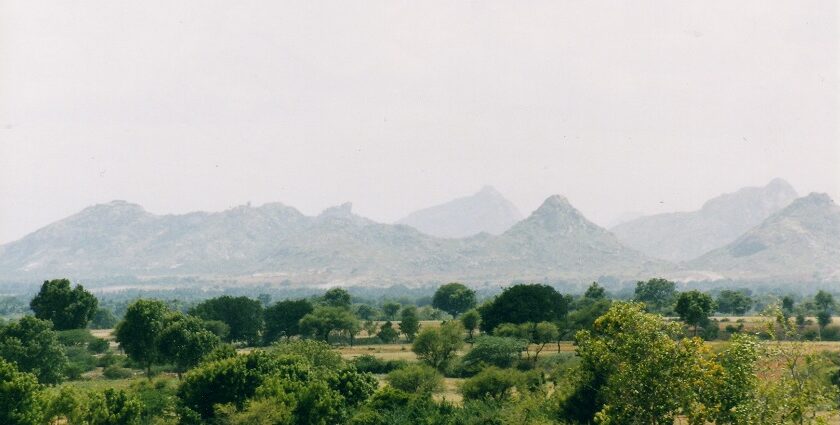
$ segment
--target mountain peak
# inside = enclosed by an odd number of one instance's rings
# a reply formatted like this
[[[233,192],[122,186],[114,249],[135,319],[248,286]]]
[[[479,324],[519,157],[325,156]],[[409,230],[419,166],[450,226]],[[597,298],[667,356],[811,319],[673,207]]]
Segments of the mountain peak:
[[[535,212],[542,212],[563,210],[567,210],[571,209],[576,211],[566,197],[559,195],[555,194],[547,198]]]
[[[501,234],[523,217],[516,207],[492,186],[486,185],[477,192],[471,195],[455,199],[451,201],[416,211],[401,219],[396,223],[407,225],[429,235],[446,238],[458,238],[471,236],[484,232],[492,234]]]
[[[322,211],[319,217],[349,217],[353,215],[352,208],[353,204],[350,202],[346,202],[339,205],[330,207]]]

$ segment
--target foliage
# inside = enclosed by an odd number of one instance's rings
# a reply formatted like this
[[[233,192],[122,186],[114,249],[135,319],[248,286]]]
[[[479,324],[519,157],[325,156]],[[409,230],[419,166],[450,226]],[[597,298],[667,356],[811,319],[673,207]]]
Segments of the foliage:
[[[438,392],[443,390],[443,378],[437,370],[429,366],[420,364],[414,364],[403,368],[392,371],[387,375],[387,381],[393,387],[399,390],[411,393],[430,394]]]
[[[354,316],[350,310],[341,307],[318,306],[310,313],[305,315],[300,321],[300,331],[305,335],[316,337],[324,341],[328,341],[329,335],[334,332],[345,334],[350,338],[351,344],[354,336],[358,331],[360,327],[358,319]]]
[[[62,388],[49,402],[49,411],[48,416],[55,422],[65,421],[71,424],[112,425],[140,425],[142,406],[138,399],[122,390],[117,390],[110,388],[100,391],[86,391],[67,386]]]
[[[606,299],[606,290],[596,282],[592,282],[585,292],[583,297],[587,299],[594,300]]]
[[[98,308],[93,315],[89,326],[93,329],[110,329],[115,327],[119,320],[110,309],[102,308]]]
[[[697,336],[697,327],[708,321],[708,317],[715,310],[715,304],[712,298],[707,294],[695,290],[679,294],[674,310],[686,324],[691,325],[694,329],[694,335]]]
[[[464,343],[462,338],[463,328],[458,321],[451,321],[443,323],[439,328],[427,328],[421,331],[416,338],[412,346],[412,350],[420,359],[436,369],[441,370],[445,367],[454,356],[458,349],[462,347]]]
[[[504,400],[510,396],[512,390],[524,383],[523,374],[517,370],[509,369],[502,369],[492,366],[483,370],[476,375],[464,381],[461,388],[461,392],[465,400],[476,400],[485,398],[489,398],[498,401]]]
[[[732,290],[722,290],[717,298],[717,311],[724,314],[728,314],[743,315],[752,308],[753,300],[745,290],[736,291]]]
[[[115,365],[111,365],[103,368],[103,376],[108,379],[124,379],[132,377],[134,374],[131,369],[126,368]]]
[[[225,322],[218,320],[202,320],[202,324],[203,328],[212,333],[216,336],[221,340],[227,340],[230,333],[230,328]]]
[[[387,302],[382,305],[382,310],[384,315],[386,319],[390,320],[394,320],[401,307],[399,303],[391,302]]]
[[[466,330],[468,334],[468,340],[473,341],[474,337],[474,333],[479,327],[481,320],[481,316],[477,309],[470,309],[461,315],[460,319],[463,326]]]
[[[531,284],[527,285],[515,285],[504,289],[502,293],[492,301],[478,308],[481,315],[481,329],[486,332],[492,332],[495,327],[502,323],[508,323],[519,324],[529,322],[538,322],[545,321],[554,322],[562,320],[567,314],[571,299],[562,295],[550,286],[538,284]]]
[[[522,351],[526,350],[527,341],[517,338],[484,335],[477,337],[472,348],[464,357],[462,362],[466,370],[475,372],[487,365],[503,368],[511,367],[520,356]]]
[[[40,383],[47,384],[54,384],[62,381],[68,364],[65,348],[61,345],[51,322],[30,316],[25,316],[19,320],[0,328],[0,358],[15,364],[18,370],[34,374]]]
[[[202,320],[198,318],[178,313],[171,318],[158,337],[157,342],[161,360],[173,364],[179,375],[198,364],[202,358],[214,350],[221,342],[219,338],[211,332],[205,329]]]
[[[476,306],[476,300],[475,291],[462,284],[453,282],[440,286],[434,294],[432,301],[433,306],[448,313],[454,317]]]
[[[675,283],[661,278],[654,278],[645,282],[641,281],[637,282],[635,290],[635,301],[644,302],[650,312],[656,312],[665,314],[671,311],[677,295]]]
[[[334,307],[349,308],[351,305],[351,297],[349,293],[346,289],[342,288],[331,288],[325,292],[321,299],[322,303],[327,306]]]
[[[417,312],[417,308],[414,306],[406,306],[401,313],[401,320],[399,326],[400,331],[404,334],[409,342],[413,341],[420,328],[420,323]]]
[[[163,302],[155,300],[146,300],[142,299],[136,301],[129,306],[123,319],[117,326],[115,333],[116,340],[120,346],[131,359],[143,365],[149,377],[151,372],[151,365],[160,359],[157,339],[165,327],[169,309]]]
[[[243,341],[249,344],[256,344],[260,339],[263,326],[263,308],[259,301],[244,297],[221,296],[207,300],[190,309],[190,314],[206,320],[218,320],[224,322],[231,328],[226,341],[231,342]]]
[[[78,284],[72,289],[69,279],[57,279],[49,281],[44,281],[39,292],[30,303],[30,307],[37,318],[52,321],[55,329],[60,330],[84,328],[93,317],[97,310],[98,304],[97,298]]]
[[[42,423],[43,409],[41,401],[41,387],[33,374],[20,372],[14,364],[0,358],[0,423],[4,424],[27,425],[37,425]]]
[[[386,374],[394,370],[405,367],[409,364],[404,360],[384,360],[372,355],[366,354],[355,358],[350,362],[359,372],[367,372],[377,374]]]
[[[286,300],[278,302],[266,309],[264,313],[265,321],[265,332],[263,338],[265,343],[270,343],[276,341],[280,338],[285,336],[287,338],[301,334],[299,323],[302,318],[314,310],[310,302],[304,299],[299,300]]]
[[[342,366],[343,362],[339,353],[332,349],[330,345],[322,341],[308,340],[289,340],[276,343],[272,346],[272,353],[275,355],[285,355],[298,356],[306,359],[312,366],[335,370]]]
[[[377,336],[383,343],[389,344],[394,343],[398,338],[398,333],[393,327],[392,321],[386,321],[380,328],[379,333],[378,331]]]

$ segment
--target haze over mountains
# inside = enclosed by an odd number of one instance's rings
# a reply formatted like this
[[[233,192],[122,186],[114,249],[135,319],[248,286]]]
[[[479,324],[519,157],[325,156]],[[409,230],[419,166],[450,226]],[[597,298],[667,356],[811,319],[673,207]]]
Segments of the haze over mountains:
[[[461,238],[475,235],[482,232],[486,232],[495,235],[501,234],[523,218],[521,214],[515,206],[491,186],[486,186],[478,192],[470,196],[455,199],[451,201],[414,212],[397,221],[397,224],[404,224],[415,228],[429,235],[445,238]]]
[[[708,201],[700,211],[644,217],[618,226],[615,234],[590,222],[562,196],[553,195],[528,217],[503,230],[517,210],[496,191],[485,187],[478,194],[414,213],[405,219],[425,228],[425,233],[408,225],[379,223],[354,214],[350,203],[327,209],[317,216],[307,216],[292,207],[277,203],[257,207],[243,206],[216,213],[198,212],[180,215],[154,215],[135,204],[119,201],[96,205],[43,228],[19,240],[0,247],[0,281],[35,281],[60,275],[76,279],[128,276],[144,279],[184,277],[242,282],[290,282],[296,284],[380,284],[437,282],[455,280],[470,282],[499,282],[523,280],[585,282],[597,279],[631,280],[662,276],[686,279],[772,281],[840,281],[840,211],[826,195],[813,194],[790,203],[796,193],[785,181],[775,180],[763,188],[747,188]],[[655,258],[669,257],[651,249],[658,241],[680,252],[679,260],[707,246],[692,261],[677,263]],[[447,221],[470,223],[469,237],[438,237],[426,233],[448,234]],[[657,254],[649,256],[636,246]]]
[[[621,242],[650,256],[676,262],[691,260],[703,254],[733,241],[751,228],[758,225],[769,216],[785,207],[798,196],[790,184],[781,179],[775,179],[763,187],[747,187],[732,193],[721,195],[706,202],[700,210],[689,212],[679,212],[644,216],[615,226],[610,229]]]

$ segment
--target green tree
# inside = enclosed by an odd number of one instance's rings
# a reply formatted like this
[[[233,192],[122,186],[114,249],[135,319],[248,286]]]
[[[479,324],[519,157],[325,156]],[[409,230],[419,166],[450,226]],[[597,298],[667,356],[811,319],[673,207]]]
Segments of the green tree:
[[[492,301],[483,305],[478,309],[481,315],[481,329],[487,332],[492,332],[495,327],[502,323],[511,323],[515,324],[546,321],[552,322],[561,321],[567,314],[571,299],[562,295],[550,286],[538,284],[528,284],[526,285],[515,285],[507,288]]]
[[[697,334],[697,330],[700,325],[708,322],[708,318],[715,308],[715,304],[713,299],[709,295],[696,290],[693,290],[688,292],[684,292],[679,295],[675,308],[675,312],[679,315],[682,321],[693,327],[695,337]]]
[[[299,323],[302,318],[313,311],[313,307],[310,302],[304,299],[298,300],[286,300],[278,302],[266,309],[264,313],[265,321],[265,329],[264,340],[267,344],[273,342],[284,336],[288,339],[292,336],[301,334]]]
[[[37,318],[52,321],[56,330],[84,328],[93,317],[98,307],[98,302],[96,297],[79,285],[72,289],[69,279],[57,279],[49,281],[44,281],[39,292],[30,303],[30,307]]]
[[[350,308],[351,304],[351,297],[348,291],[342,288],[331,288],[325,292],[321,299],[323,304],[327,306],[335,307]]]
[[[635,300],[645,303],[650,311],[661,313],[668,313],[674,304],[677,295],[675,283],[661,278],[655,278],[647,281],[648,282],[638,281],[635,290]]]
[[[412,365],[389,372],[386,379],[391,386],[399,390],[411,393],[429,395],[443,390],[443,378],[437,370],[429,366],[420,364],[412,364]]]
[[[371,320],[375,319],[378,315],[378,310],[370,305],[365,304],[361,304],[356,307],[356,314],[360,319],[365,320]]]
[[[401,321],[399,325],[400,331],[405,334],[408,341],[412,342],[420,328],[420,323],[417,312],[417,308],[414,306],[406,306],[401,313]]]
[[[746,291],[742,290],[738,291],[728,290],[722,290],[717,298],[718,312],[725,314],[743,315],[752,308],[753,300]]]
[[[158,350],[161,356],[161,360],[171,363],[175,366],[179,379],[184,372],[200,363],[203,358],[214,350],[221,342],[217,336],[205,328],[202,320],[192,316],[185,316],[179,313],[172,316],[158,337]]]
[[[539,354],[544,349],[547,344],[557,341],[559,338],[559,328],[554,323],[548,322],[541,322],[534,325],[531,334],[530,342],[536,346],[532,361],[536,364]]]
[[[189,313],[206,320],[217,320],[225,322],[230,328],[228,342],[242,341],[252,345],[259,342],[264,323],[262,306],[259,301],[244,297],[222,296],[206,300],[192,308]]]
[[[341,307],[319,306],[314,309],[311,313],[307,314],[301,319],[299,324],[302,334],[316,337],[327,342],[331,333],[336,332],[347,335],[352,346],[355,334],[359,331],[360,325],[358,320],[349,309]]]
[[[497,401],[502,401],[510,397],[513,389],[518,387],[525,381],[522,373],[516,370],[510,369],[502,369],[492,366],[483,370],[473,377],[465,380],[461,388],[461,392],[465,400],[472,400],[491,399]]]
[[[143,365],[146,370],[147,377],[151,380],[151,365],[158,361],[160,356],[157,339],[165,327],[170,310],[163,302],[156,300],[147,300],[141,299],[132,303],[127,309],[124,318],[117,326],[115,333],[116,340],[131,359]]]
[[[463,345],[463,328],[459,322],[455,321],[449,321],[444,323],[438,328],[425,328],[417,335],[412,346],[412,350],[420,359],[436,369],[441,370],[454,358],[455,354]]]
[[[641,303],[613,303],[609,311],[595,322],[592,332],[582,330],[576,335],[577,353],[581,362],[577,387],[564,403],[564,410],[568,416],[585,423],[595,422],[603,424],[672,424],[677,414],[689,415],[689,423],[698,423],[696,414],[710,409],[713,404],[706,395],[712,393],[719,382],[715,378],[716,367],[711,360],[711,353],[698,338],[675,340],[680,333],[680,325],[666,321],[660,316],[646,313]]]
[[[397,340],[398,336],[398,332],[393,328],[393,324],[389,321],[386,321],[381,327],[378,333],[377,332],[377,337],[383,342],[387,344],[393,343]]]
[[[834,303],[833,296],[829,293],[825,291],[821,290],[814,296],[814,303],[818,310],[826,311],[830,311],[834,308]]]
[[[481,316],[479,312],[475,309],[471,309],[462,314],[460,318],[461,321],[468,334],[469,341],[474,341],[474,333],[479,327],[481,320]]]
[[[0,329],[0,357],[15,364],[18,370],[35,375],[40,383],[47,384],[56,384],[63,380],[69,364],[64,348],[61,344],[51,322],[30,316],[24,316],[19,320],[11,323]]]
[[[592,282],[590,286],[587,289],[584,294],[584,298],[593,300],[597,300],[606,298],[606,290],[602,287],[596,282]]]
[[[794,298],[789,295],[787,295],[782,298],[782,302],[781,307],[784,313],[788,316],[792,315],[794,312],[794,307],[795,303]]]
[[[118,322],[118,320],[111,310],[103,308],[98,308],[94,314],[90,324],[90,327],[94,329],[111,329],[115,327]]]
[[[481,369],[486,365],[495,366],[501,368],[509,368],[519,359],[522,352],[526,349],[527,341],[517,338],[485,335],[477,337],[470,351],[463,357],[462,361],[466,370],[470,372],[475,372]]]
[[[383,304],[382,309],[384,315],[387,320],[394,320],[401,307],[400,303],[391,302],[387,302]]]
[[[14,364],[0,358],[0,423],[14,425],[39,425],[43,423],[43,414],[42,391],[37,379],[33,374],[20,372]]]
[[[462,284],[453,282],[443,285],[438,288],[433,296],[432,303],[433,306],[450,314],[455,318],[461,313],[475,307],[476,303],[475,291]]]

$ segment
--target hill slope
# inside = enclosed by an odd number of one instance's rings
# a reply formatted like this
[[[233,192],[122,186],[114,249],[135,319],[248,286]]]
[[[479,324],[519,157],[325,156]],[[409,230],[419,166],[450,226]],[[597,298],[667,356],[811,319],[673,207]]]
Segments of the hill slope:
[[[514,205],[493,188],[486,185],[482,190],[470,196],[459,198],[446,203],[416,211],[397,221],[397,224],[404,224],[415,228],[426,234],[443,238],[462,238],[484,232],[496,235],[501,234],[522,218],[521,214]]]
[[[784,180],[776,179],[765,186],[744,188],[730,194],[725,194],[707,201],[700,210],[691,212],[668,213],[642,217],[616,226],[610,229],[621,242],[650,256],[676,262],[689,260],[732,242],[741,235],[790,203],[797,195],[794,189]]]
[[[840,281],[840,208],[825,194],[812,193],[795,201],[731,243],[688,263],[687,267],[696,270],[711,271],[731,279],[755,279],[799,281]]]

